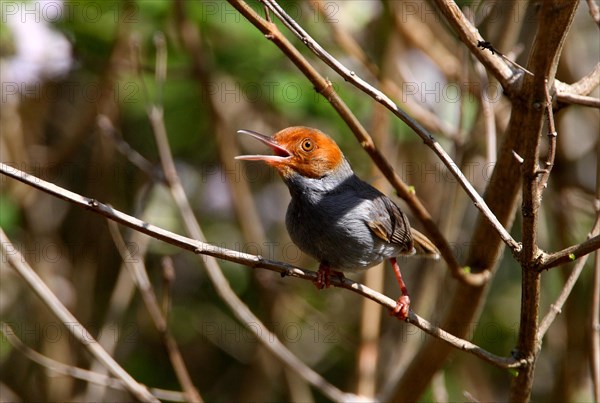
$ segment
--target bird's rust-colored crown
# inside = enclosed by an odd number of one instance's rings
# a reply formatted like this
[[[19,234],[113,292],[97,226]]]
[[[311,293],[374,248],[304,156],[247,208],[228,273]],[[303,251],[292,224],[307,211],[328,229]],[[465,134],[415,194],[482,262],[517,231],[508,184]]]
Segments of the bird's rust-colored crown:
[[[235,158],[246,160],[261,160],[278,169],[282,176],[287,177],[295,173],[310,178],[320,178],[334,171],[340,166],[344,159],[342,152],[333,139],[317,129],[297,126],[284,129],[276,133],[272,138],[252,131],[242,130],[237,132],[250,135],[271,147],[276,155],[244,155]]]

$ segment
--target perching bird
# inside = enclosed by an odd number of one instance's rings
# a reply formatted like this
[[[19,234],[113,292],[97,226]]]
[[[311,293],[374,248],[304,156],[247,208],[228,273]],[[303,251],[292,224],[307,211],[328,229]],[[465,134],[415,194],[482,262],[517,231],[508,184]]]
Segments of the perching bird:
[[[372,267],[386,259],[390,260],[402,293],[393,312],[400,319],[407,318],[410,300],[395,257],[402,255],[424,254],[438,259],[440,253],[427,237],[410,227],[407,217],[393,201],[376,189],[356,176],[337,144],[327,135],[316,129],[305,127],[291,127],[282,130],[270,137],[248,130],[239,130],[238,133],[248,134],[269,146],[275,155],[246,155],[235,157],[241,160],[260,160],[277,169],[290,192],[291,199],[286,216],[286,227],[293,242],[304,252],[317,259],[320,263],[316,284],[318,288],[329,287],[331,274],[343,276],[342,272],[358,271]]]

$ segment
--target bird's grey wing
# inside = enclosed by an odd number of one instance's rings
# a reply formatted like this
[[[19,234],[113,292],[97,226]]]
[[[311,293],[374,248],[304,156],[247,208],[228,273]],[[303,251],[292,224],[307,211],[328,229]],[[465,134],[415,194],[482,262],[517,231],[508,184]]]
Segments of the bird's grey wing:
[[[372,200],[373,204],[373,208],[369,213],[369,217],[367,224],[371,230],[377,237],[389,243],[395,244],[407,251],[412,251],[413,245],[410,227],[407,216],[388,198],[384,195],[380,195]]]

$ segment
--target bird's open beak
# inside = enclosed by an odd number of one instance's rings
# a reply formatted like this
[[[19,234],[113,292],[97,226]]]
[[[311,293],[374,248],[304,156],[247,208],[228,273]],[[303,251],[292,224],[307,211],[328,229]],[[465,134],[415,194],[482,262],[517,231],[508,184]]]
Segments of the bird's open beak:
[[[275,155],[246,155],[236,156],[235,159],[242,160],[258,160],[268,162],[283,162],[291,157],[291,153],[287,149],[280,145],[272,138],[256,132],[248,130],[238,130],[237,133],[250,135],[265,144],[269,146],[273,151]]]

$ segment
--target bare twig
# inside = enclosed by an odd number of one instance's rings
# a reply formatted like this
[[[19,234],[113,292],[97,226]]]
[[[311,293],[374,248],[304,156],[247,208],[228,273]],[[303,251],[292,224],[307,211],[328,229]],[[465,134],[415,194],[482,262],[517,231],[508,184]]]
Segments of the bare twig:
[[[600,249],[600,235],[596,235],[579,244],[571,246],[554,253],[541,255],[537,269],[539,271],[547,270],[575,260],[581,257]]]
[[[468,19],[453,0],[435,0],[435,3],[444,15],[449,24],[455,29],[464,44],[468,47],[471,52],[501,84],[506,94],[510,96],[512,87],[520,75],[514,73],[510,67],[499,58],[478,48],[478,42],[485,41],[478,30]]]
[[[250,254],[215,246],[205,242],[188,238],[150,224],[128,215],[96,200],[85,197],[7,165],[0,162],[0,173],[17,180],[51,195],[88,210],[154,238],[188,251],[198,254],[210,256],[237,263],[253,268],[262,268],[279,273],[284,276],[289,276],[304,279],[313,282],[317,280],[317,273],[285,263],[263,258],[262,256]],[[435,326],[411,311],[407,320],[425,332],[457,348],[468,352],[499,368],[516,368],[523,365],[522,361],[494,355],[468,341],[459,338]],[[396,306],[396,301],[359,283],[346,278],[340,278],[336,276],[330,280],[333,286],[347,289],[371,300],[390,310]],[[279,340],[271,333],[259,332],[258,337],[267,344],[276,344]],[[281,359],[289,365],[288,360],[294,363],[299,360],[294,356],[288,357],[289,351],[286,349],[273,354],[279,354]],[[304,373],[303,377],[313,384],[318,383],[318,374],[313,375]],[[334,395],[341,400],[351,396],[340,392],[327,391],[327,395]],[[243,321],[258,320],[258,318],[248,318],[244,316]],[[249,329],[256,330],[256,322],[243,322],[254,324]]]
[[[486,139],[486,154],[488,163],[495,163],[497,159],[497,136],[495,120],[494,109],[489,97],[491,95],[486,91],[489,87],[489,81],[484,67],[478,60],[473,62],[481,83],[480,102],[482,110],[485,127]]]
[[[557,92],[557,100],[562,103],[569,104],[574,104],[596,108],[600,108],[600,99],[588,96],[574,94],[567,92]]]
[[[524,67],[510,59],[499,51],[488,41],[478,41],[477,46],[479,48],[485,49],[491,51],[492,55],[496,55],[500,57],[507,62],[512,65],[516,68],[531,76],[535,75]]]
[[[105,115],[98,115],[97,120],[97,124],[100,129],[100,132],[113,142],[117,150],[131,162],[135,166],[147,175],[151,179],[158,182],[164,182],[164,178],[162,178],[159,171],[155,169],[155,166],[143,156],[130,146],[123,138],[121,134],[113,125],[110,119]]]
[[[592,91],[600,85],[600,63],[597,63],[592,71],[578,80],[578,81],[571,84],[567,84],[555,79],[556,99],[559,104],[577,104],[596,108],[600,108],[600,99],[588,96]]]
[[[546,114],[548,125],[548,133],[547,133],[549,144],[547,156],[544,169],[542,170],[539,178],[538,191],[541,196],[542,190],[546,188],[550,173],[553,167],[556,153],[557,133],[554,120],[552,100],[548,87],[548,81],[546,78],[545,83],[546,107]]]
[[[597,4],[595,0],[589,0],[585,1],[587,2],[590,14],[595,23],[600,27],[600,9]]]
[[[395,189],[400,197],[405,200],[413,212],[423,223],[431,240],[435,243],[453,276],[461,281],[474,286],[480,286],[486,283],[490,274],[486,272],[476,273],[466,273],[459,264],[450,245],[423,204],[413,191],[402,180],[394,170],[392,166],[376,147],[372,139],[344,102],[334,90],[330,82],[321,76],[291,44],[281,33],[274,24],[270,24],[264,20],[242,0],[228,0],[232,5],[261,31],[266,37],[274,42],[306,76],[314,86],[317,92],[324,96],[344,120],[382,173]]]
[[[185,393],[187,400],[193,402],[202,402],[202,399],[192,381],[178,346],[175,340],[169,331],[166,320],[159,306],[158,300],[148,277],[147,272],[142,260],[130,258],[130,253],[119,231],[118,226],[114,221],[108,220],[107,221],[111,235],[116,247],[141,294],[149,314],[162,338],[175,373]]]
[[[578,95],[588,95],[596,88],[600,85],[600,61],[589,73],[582,77],[577,81],[571,84],[567,84],[557,81],[556,83],[557,91],[558,93],[565,92]]]
[[[119,270],[119,274],[114,286],[108,303],[108,307],[104,322],[99,332],[98,342],[111,356],[115,351],[120,338],[113,337],[110,330],[119,327],[122,319],[134,295],[135,289],[135,285],[126,269],[125,264],[121,263]],[[136,258],[144,258],[151,239],[138,231],[132,231],[130,235],[127,239],[128,243],[136,245]],[[83,400],[90,401],[95,401],[102,400],[105,388],[101,385],[93,384],[87,384],[86,391],[82,394]],[[92,372],[104,375],[108,370],[97,361],[93,361],[90,365],[90,369]],[[144,214],[142,209],[139,214]]]
[[[168,256],[164,256],[161,261],[162,271],[163,286],[162,291],[162,312],[165,319],[168,323],[168,319],[171,307],[171,288],[175,278],[175,271],[172,259]]]
[[[338,24],[332,22],[324,7],[323,0],[311,0],[310,4],[328,23],[328,27],[330,28],[334,39],[342,49],[359,61],[373,76],[379,79],[383,90],[397,100],[401,100],[412,116],[431,132],[438,133],[450,138],[455,138],[457,135],[457,130],[441,119],[434,113],[414,100],[414,95],[408,96],[395,81],[387,77],[380,77],[380,70],[378,66],[370,60],[366,53],[352,36]],[[405,28],[405,22],[395,21],[395,25],[399,28]],[[439,49],[430,52],[435,55],[440,55]],[[409,27],[404,30],[408,32],[413,32],[414,28]],[[407,81],[403,74],[399,71],[403,81]],[[425,24],[420,24],[424,30],[428,28]],[[415,33],[415,36],[424,37],[419,33]],[[442,67],[444,67],[452,63],[444,63]],[[426,48],[422,51],[426,51],[430,48]],[[423,38],[424,42],[429,39]],[[448,55],[443,54],[442,58]],[[430,37],[434,35],[430,32]]]
[[[538,351],[541,347],[542,340],[550,326],[553,322],[558,314],[562,313],[562,308],[570,294],[583,269],[589,255],[587,255],[578,261],[572,270],[559,296],[555,302],[551,304],[549,312],[544,317],[541,321],[537,332],[538,346],[537,345]]]
[[[500,223],[488,206],[459,168],[436,140],[428,131],[394,103],[391,99],[358,76],[332,56],[324,49],[293,19],[273,0],[262,0],[295,35],[312,51],[347,81],[351,83],[387,108],[411,128],[434,152],[447,168],[456,178],[467,194],[473,201],[475,206],[490,222],[492,226],[511,250],[515,253],[519,252],[520,246]]]
[[[591,346],[590,363],[591,377],[592,375],[593,395],[595,401],[600,401],[600,252],[596,250],[595,255],[593,282],[590,315],[590,340]],[[597,226],[600,221],[600,174],[597,174],[596,181],[596,197],[594,201],[594,207],[596,214],[596,224],[595,229],[597,233],[599,229]],[[600,141],[596,146],[600,155]],[[597,172],[600,165],[600,161],[597,161]]]
[[[0,331],[11,345],[25,356],[34,362],[52,371],[88,382],[108,387],[119,390],[126,390],[124,383],[119,379],[85,369],[68,365],[50,358],[34,350],[22,342],[8,323],[0,322]],[[186,401],[184,394],[180,392],[176,391],[162,389],[149,387],[148,389],[157,399],[182,402]]]
[[[600,401],[600,253],[596,250],[595,255],[593,283],[593,293],[591,301],[590,334],[591,351],[590,358],[590,363],[592,378],[593,391],[594,401]],[[600,203],[598,199],[596,203]]]
[[[135,398],[142,401],[158,402],[158,399],[149,392],[147,388],[139,383],[116,362],[99,344],[86,329],[60,301],[35,272],[27,263],[25,259],[21,254],[13,245],[0,227],[0,241],[4,258],[17,272],[34,292],[44,303],[65,325],[67,329],[75,339],[79,341],[90,353],[93,357],[104,364],[114,376],[118,378]],[[0,164],[0,168],[4,169],[6,164]]]

